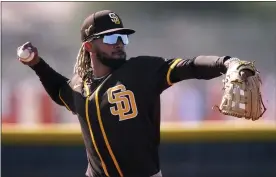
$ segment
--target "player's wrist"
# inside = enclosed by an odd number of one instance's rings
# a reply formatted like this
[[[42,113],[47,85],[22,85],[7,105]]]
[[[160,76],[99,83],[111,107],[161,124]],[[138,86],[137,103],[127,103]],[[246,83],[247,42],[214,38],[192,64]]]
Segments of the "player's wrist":
[[[38,64],[41,60],[42,59],[38,56],[36,56],[33,58],[34,59],[28,62],[28,66],[33,67]]]
[[[232,66],[236,64],[238,64],[242,61],[238,58],[236,57],[225,56],[227,57],[224,57],[224,64],[227,69],[228,69]]]
[[[43,59],[40,57],[39,56],[35,57],[31,62],[29,62],[28,66],[35,70],[41,68],[39,66],[43,64],[41,63],[45,63]]]

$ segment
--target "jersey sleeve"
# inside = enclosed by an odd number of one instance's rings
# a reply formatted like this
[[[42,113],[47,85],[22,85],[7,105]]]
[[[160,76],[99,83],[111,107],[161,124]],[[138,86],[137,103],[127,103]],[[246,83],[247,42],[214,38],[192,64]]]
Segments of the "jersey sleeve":
[[[71,80],[69,80],[68,79],[67,84],[65,84],[59,88],[59,99],[62,103],[62,105],[66,107],[66,109],[70,111],[74,114],[75,114],[75,108],[73,96],[73,90],[71,86]]]
[[[158,88],[159,93],[163,91],[174,84],[180,81],[190,79],[202,79],[207,80],[215,78],[220,76],[225,73],[227,69],[224,63],[227,59],[232,58],[228,56],[218,57],[220,56],[198,56],[190,59],[189,58],[183,59],[185,58],[177,58],[167,59],[160,57],[151,57],[151,61],[149,61],[153,72],[157,72],[154,74],[156,77]]]
[[[75,111],[74,103],[73,98],[73,91],[70,85],[70,80],[57,72],[52,68],[41,58],[40,62],[31,68],[35,71],[35,72],[39,78],[44,88],[53,101],[59,105],[62,106],[66,107],[66,108],[74,113]]]

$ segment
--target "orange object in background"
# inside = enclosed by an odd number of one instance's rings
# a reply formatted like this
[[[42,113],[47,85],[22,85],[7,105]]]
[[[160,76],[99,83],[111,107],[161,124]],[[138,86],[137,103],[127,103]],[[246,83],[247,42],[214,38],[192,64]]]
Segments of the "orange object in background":
[[[16,93],[16,89],[12,89],[12,90],[9,95],[5,95],[7,99],[9,99],[7,107],[8,109],[9,107],[8,111],[6,110],[2,110],[2,123],[15,123],[17,122],[18,108]],[[3,100],[2,103],[3,105]]]
[[[43,91],[40,95],[41,102],[40,106],[41,114],[41,123],[47,124],[51,123],[55,123],[56,122],[55,119],[56,119],[55,115],[55,111],[54,107],[53,102],[50,97],[49,97],[45,91]]]
[[[57,123],[58,116],[56,112],[54,103],[40,84],[33,80],[28,79],[18,82],[16,86],[11,86],[7,84],[4,87],[2,91],[2,115],[1,120],[2,118],[2,123],[15,123],[29,125],[33,125],[42,123],[43,124]]]

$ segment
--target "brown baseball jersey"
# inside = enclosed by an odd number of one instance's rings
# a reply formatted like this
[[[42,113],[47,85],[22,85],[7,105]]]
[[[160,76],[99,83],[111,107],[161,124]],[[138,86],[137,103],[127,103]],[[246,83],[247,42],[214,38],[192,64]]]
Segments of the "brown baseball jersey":
[[[78,116],[87,153],[88,159],[88,167],[86,175],[90,177],[104,177],[108,176],[115,177],[149,177],[159,172],[160,170],[158,149],[160,141],[160,94],[174,83],[187,79],[210,79],[217,77],[226,72],[226,68],[223,63],[230,57],[204,56],[196,57],[192,59],[165,59],[160,57],[144,56],[130,58],[126,63],[102,79],[82,80],[78,75],[74,75],[70,80],[55,71],[43,60],[33,67],[39,77],[47,92],[56,103],[65,107],[74,114]]]

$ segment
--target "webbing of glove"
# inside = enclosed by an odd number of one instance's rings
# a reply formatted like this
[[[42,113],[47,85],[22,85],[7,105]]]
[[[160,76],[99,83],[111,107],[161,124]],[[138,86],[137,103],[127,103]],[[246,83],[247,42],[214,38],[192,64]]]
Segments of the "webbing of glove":
[[[223,89],[224,91],[221,103],[219,107],[219,111],[224,114],[240,118],[244,118],[248,119],[257,120],[263,115],[266,109],[263,103],[261,94],[260,90],[261,80],[258,71],[254,68],[254,63],[242,61],[235,59],[230,63],[224,80],[223,81],[224,85]],[[244,69],[250,69],[255,75],[248,77],[246,81],[241,80],[240,71]]]

